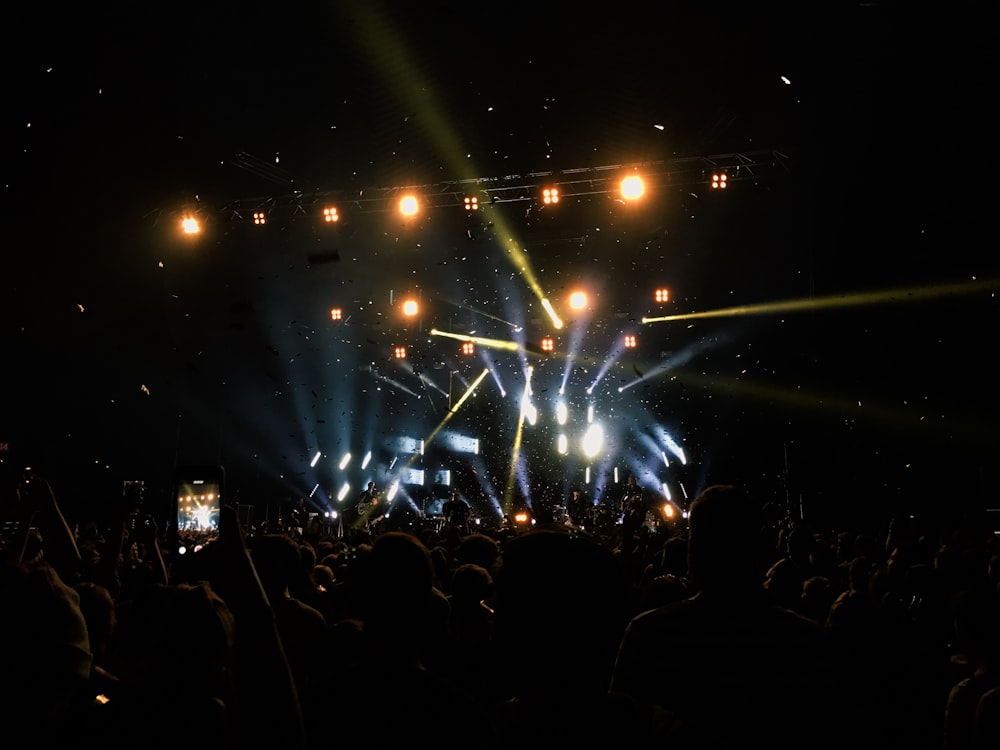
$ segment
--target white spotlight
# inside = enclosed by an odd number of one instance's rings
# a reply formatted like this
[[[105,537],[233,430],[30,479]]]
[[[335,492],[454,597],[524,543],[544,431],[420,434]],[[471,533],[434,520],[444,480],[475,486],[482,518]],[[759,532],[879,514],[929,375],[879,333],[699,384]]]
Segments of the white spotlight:
[[[338,502],[342,502],[345,498],[350,490],[350,483],[345,482],[342,486],[337,495]]]
[[[557,441],[557,449],[559,454],[564,455],[568,454],[568,437],[564,434],[559,434]]]
[[[365,456],[362,462],[361,466],[362,470],[366,469],[371,459],[372,455],[371,451],[368,451]]]
[[[557,423],[560,425],[565,425],[568,418],[568,408],[565,402],[559,401],[556,406],[556,411]]]
[[[351,454],[349,452],[344,454],[340,461],[338,466],[340,470],[344,470],[348,464],[351,458]]]
[[[584,434],[582,442],[582,448],[585,455],[589,458],[596,456],[601,451],[603,444],[603,430],[600,424],[594,423],[589,426]]]
[[[317,463],[321,456],[321,452],[317,451],[314,456],[312,460],[311,459],[310,467],[315,467]]]

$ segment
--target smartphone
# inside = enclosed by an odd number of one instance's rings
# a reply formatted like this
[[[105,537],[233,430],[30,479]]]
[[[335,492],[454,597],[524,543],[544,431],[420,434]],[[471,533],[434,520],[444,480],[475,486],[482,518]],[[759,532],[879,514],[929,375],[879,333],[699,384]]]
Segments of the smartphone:
[[[218,538],[221,507],[225,497],[225,472],[223,466],[208,465],[204,466],[186,466],[178,468],[175,474],[174,495],[174,542],[176,553],[183,556],[196,554]]]

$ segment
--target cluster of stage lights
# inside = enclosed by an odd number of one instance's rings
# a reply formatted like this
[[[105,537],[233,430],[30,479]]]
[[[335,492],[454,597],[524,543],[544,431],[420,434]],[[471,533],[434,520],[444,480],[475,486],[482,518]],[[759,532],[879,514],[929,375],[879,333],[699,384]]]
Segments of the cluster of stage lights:
[[[588,303],[588,298],[585,292],[577,291],[570,294],[568,302],[572,309],[584,309]],[[461,339],[460,354],[469,356],[474,354],[477,341],[470,337],[460,337],[456,335],[452,337]],[[405,316],[411,318],[419,314],[420,310],[419,303],[411,298],[405,300],[401,306],[402,311]],[[546,354],[553,353],[556,348],[556,342],[553,336],[547,334],[539,341],[539,348]],[[670,301],[670,292],[668,288],[661,287],[654,290],[653,295],[655,303],[664,304]],[[622,344],[626,349],[635,349],[638,345],[638,337],[634,334],[628,333],[623,335]],[[344,310],[339,307],[332,307],[329,312],[331,321],[336,322],[344,322]],[[407,346],[397,345],[393,347],[393,357],[398,360],[407,359],[408,354]],[[494,341],[483,339],[478,342],[488,346],[499,343]]]
[[[641,198],[645,192],[645,183],[640,175],[629,175],[620,182],[620,194],[623,199],[631,201]],[[405,218],[414,216],[420,212],[420,202],[418,196],[409,194],[401,198],[398,204],[399,211]],[[543,204],[552,205],[560,202],[560,189],[556,186],[549,186],[540,189],[540,197]],[[182,233],[190,235],[201,233],[201,224],[196,217],[188,215],[181,219]],[[327,206],[322,209],[324,223],[333,224],[339,222],[341,217],[338,208],[334,206]],[[252,212],[253,225],[262,226],[268,224],[268,210],[260,209]],[[479,200],[477,196],[468,195],[463,198],[463,206],[467,212],[477,211],[479,207]],[[725,188],[727,178],[725,174],[712,174],[712,188]]]

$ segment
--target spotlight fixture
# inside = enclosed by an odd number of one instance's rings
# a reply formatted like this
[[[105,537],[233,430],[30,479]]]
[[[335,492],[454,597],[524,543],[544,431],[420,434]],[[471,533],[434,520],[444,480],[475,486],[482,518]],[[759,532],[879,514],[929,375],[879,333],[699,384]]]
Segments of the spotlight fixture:
[[[200,225],[197,219],[190,216],[188,216],[182,219],[181,224],[183,233],[188,235],[197,234],[201,231]]]
[[[478,209],[478,201],[477,197],[471,196],[466,196],[464,200],[465,209],[468,211],[473,211]]]
[[[665,303],[669,301],[669,290],[665,288],[657,288],[654,293],[654,298],[656,302],[661,303]]]
[[[473,354],[475,349],[474,345],[471,341],[467,341],[462,344],[461,350],[464,355],[469,355]]]
[[[554,341],[552,337],[545,336],[541,341],[541,349],[546,352],[550,352],[554,351]]]
[[[644,193],[644,183],[641,177],[637,175],[631,175],[624,178],[621,183],[620,190],[622,197],[626,200],[635,200],[640,198]]]
[[[403,215],[407,217],[415,216],[419,209],[419,204],[416,197],[411,195],[407,195],[402,198],[399,204],[400,210]]]
[[[586,307],[588,300],[586,293],[582,291],[576,291],[571,294],[569,298],[569,304],[572,309],[579,310],[583,309]]]
[[[712,189],[726,189],[728,177],[725,173],[713,173],[711,181],[711,185]]]
[[[406,359],[407,355],[407,350],[405,346],[396,346],[394,349],[394,357],[397,359]]]
[[[554,204],[559,202],[559,192],[557,187],[543,189],[542,193],[543,199],[543,203],[547,205]]]
[[[624,344],[625,348],[635,348],[637,344],[637,340],[635,335],[631,334],[626,334],[624,337]]]
[[[419,308],[417,301],[412,299],[408,299],[403,302],[402,309],[403,314],[408,317],[413,317],[417,315]]]
[[[343,312],[341,308],[335,308],[331,308],[330,313],[331,320],[336,321],[341,321],[343,318]]]
[[[337,208],[333,207],[327,207],[323,209],[323,214],[325,222],[330,223],[334,223],[339,221],[339,214]]]
[[[264,211],[253,211],[253,218],[254,224],[259,226],[266,224],[267,220],[266,215]]]

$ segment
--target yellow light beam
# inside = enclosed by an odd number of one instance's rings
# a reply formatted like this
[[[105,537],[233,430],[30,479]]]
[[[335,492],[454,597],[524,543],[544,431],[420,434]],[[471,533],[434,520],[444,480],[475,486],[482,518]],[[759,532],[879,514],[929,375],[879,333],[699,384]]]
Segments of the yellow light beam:
[[[356,37],[369,54],[373,68],[380,74],[391,94],[410,111],[420,114],[414,120],[414,126],[424,132],[453,172],[463,178],[475,178],[469,158],[468,148],[463,146],[462,127],[449,121],[433,82],[417,74],[421,68],[405,43],[405,31],[398,31],[384,13],[380,13],[375,3],[356,2],[350,4]],[[545,296],[524,252],[512,238],[508,244],[508,253],[513,264],[520,272],[531,290],[541,302]],[[514,234],[502,214],[497,213],[493,218],[498,235],[510,237]]]
[[[514,341],[500,340],[441,331],[437,329],[431,329],[430,334],[455,339],[461,341],[465,341],[472,342],[483,347],[513,351],[518,351],[522,349],[521,345]]]
[[[471,395],[490,371],[487,367],[482,372],[469,386],[460,398],[444,417],[441,421],[424,441],[425,451],[436,436],[458,410],[461,406]],[[404,468],[409,468],[417,458],[417,454],[413,454],[404,466]]]
[[[516,471],[522,439],[525,414],[529,401],[531,376],[534,368],[529,367],[520,406],[520,411],[514,440],[512,448],[510,466],[503,497],[503,510],[505,514],[509,512],[513,503],[513,491],[516,479]]]
[[[984,291],[998,284],[1000,280],[974,281],[877,292],[856,293],[731,307],[707,311],[656,317],[642,317],[642,324],[711,318],[831,309],[898,302],[911,302],[942,297],[961,295]]]

